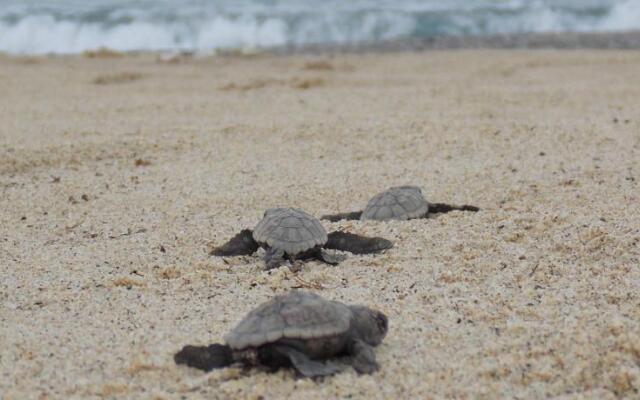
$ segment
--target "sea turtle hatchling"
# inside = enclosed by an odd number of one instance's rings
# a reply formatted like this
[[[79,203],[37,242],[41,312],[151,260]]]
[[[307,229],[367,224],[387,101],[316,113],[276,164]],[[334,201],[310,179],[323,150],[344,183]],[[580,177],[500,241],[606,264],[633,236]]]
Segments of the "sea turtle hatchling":
[[[388,330],[388,319],[383,313],[361,305],[347,305],[340,302],[327,300],[317,294],[300,290],[292,290],[286,294],[277,296],[254,309],[232,330],[224,337],[225,344],[214,344],[207,346],[186,346],[174,355],[175,362],[207,371],[240,363],[250,366],[265,366],[274,370],[280,367],[293,366],[302,376],[313,377],[330,375],[344,370],[347,365],[351,365],[360,373],[372,373],[379,369],[373,348],[381,343]]]
[[[310,259],[317,259],[330,264],[337,264],[345,259],[345,255],[337,254],[326,249],[346,251],[356,254],[376,253],[392,247],[392,243],[385,239],[377,237],[366,237],[339,231],[327,233],[319,220],[305,212],[294,208],[273,208],[266,211],[263,218],[253,230],[244,229],[226,243],[214,249],[210,254],[216,256],[227,256],[250,255],[257,251],[259,247],[263,247],[266,251],[264,258],[268,269],[277,267],[288,260],[292,261]]]
[[[404,220],[420,218],[426,218],[428,215],[436,213],[445,213],[456,210],[465,211],[479,211],[478,207],[467,205],[459,206],[442,203],[430,203],[424,197],[420,188],[416,186],[397,186],[380,193],[371,198],[363,211],[350,212],[323,216],[321,219],[328,220],[334,222],[345,219],[350,220],[376,220],[380,221],[397,220]]]

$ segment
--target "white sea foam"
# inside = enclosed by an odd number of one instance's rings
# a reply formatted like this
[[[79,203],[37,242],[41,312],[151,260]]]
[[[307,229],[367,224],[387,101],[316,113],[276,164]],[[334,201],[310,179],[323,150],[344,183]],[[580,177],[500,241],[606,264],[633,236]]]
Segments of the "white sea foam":
[[[316,43],[356,43],[415,37],[431,37],[441,35],[483,34],[554,31],[610,31],[640,29],[640,0],[450,0],[445,2],[434,0],[327,0],[320,2],[313,0],[157,0],[94,0],[90,2],[75,0],[60,0],[42,3],[34,0],[0,0],[0,52],[33,54],[56,53],[75,53],[103,47],[121,51],[146,50],[206,50],[222,48],[262,47]]]
[[[627,0],[613,6],[609,13],[600,23],[598,27],[599,30],[608,30],[612,31],[619,30],[635,30],[640,29],[640,0]]]

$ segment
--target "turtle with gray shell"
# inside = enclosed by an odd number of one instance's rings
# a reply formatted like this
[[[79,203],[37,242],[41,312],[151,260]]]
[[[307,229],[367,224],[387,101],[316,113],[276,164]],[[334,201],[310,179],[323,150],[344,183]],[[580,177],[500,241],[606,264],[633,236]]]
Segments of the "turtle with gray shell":
[[[404,220],[420,218],[427,218],[429,215],[437,213],[447,213],[455,210],[476,212],[480,209],[474,206],[468,205],[459,206],[442,203],[430,203],[424,197],[420,188],[416,186],[399,186],[389,188],[389,189],[376,195],[370,199],[364,210],[360,211],[327,215],[320,218],[334,222],[341,220],[376,220],[380,221],[397,220]]]
[[[287,261],[315,259],[334,265],[344,260],[345,256],[334,252],[333,250],[347,251],[356,254],[376,253],[392,247],[392,243],[384,238],[362,236],[346,232],[336,231],[328,234],[318,219],[303,211],[293,208],[273,208],[266,211],[262,220],[257,224],[253,230],[245,229],[232,238],[226,243],[214,249],[210,254],[216,256],[229,256],[250,255],[257,251],[262,246],[266,252],[264,258],[268,270],[277,267]]]
[[[361,305],[347,305],[340,302],[328,300],[314,293],[298,290],[293,290],[286,294],[278,296],[260,305],[243,318],[237,326],[224,336],[225,344],[214,344],[207,346],[186,346],[173,356],[176,363],[208,371],[241,363],[247,366],[264,366],[276,370],[281,367],[293,366],[302,376],[316,377],[336,374],[351,364],[357,372],[369,374],[379,369],[373,348],[381,343],[388,330],[388,319],[383,313]]]

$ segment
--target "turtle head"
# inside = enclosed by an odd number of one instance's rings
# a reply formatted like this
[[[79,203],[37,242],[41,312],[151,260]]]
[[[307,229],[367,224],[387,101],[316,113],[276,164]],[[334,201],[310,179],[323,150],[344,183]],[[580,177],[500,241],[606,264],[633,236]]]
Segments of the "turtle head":
[[[388,330],[388,318],[383,313],[364,306],[355,305],[350,307],[353,313],[352,326],[359,338],[368,344],[374,346],[376,346],[380,344],[386,335]]]
[[[266,218],[267,216],[276,212],[280,209],[276,208],[269,208],[271,209],[266,209],[263,215],[263,218]]]
[[[266,209],[263,215],[263,218],[266,218],[267,216],[281,212],[287,209],[280,207],[275,207],[277,208],[272,208]]]

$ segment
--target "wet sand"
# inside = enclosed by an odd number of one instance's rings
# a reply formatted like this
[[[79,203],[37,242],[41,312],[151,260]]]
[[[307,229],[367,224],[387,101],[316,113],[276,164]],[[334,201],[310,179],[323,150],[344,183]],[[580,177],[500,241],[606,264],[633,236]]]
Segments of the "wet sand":
[[[612,32],[555,32],[533,33],[518,33],[470,36],[440,36],[428,38],[414,38],[384,41],[372,43],[338,44],[323,44],[296,46],[288,46],[272,49],[273,52],[281,54],[320,54],[343,53],[379,53],[436,50],[471,49],[497,49],[576,50],[595,49],[640,50],[640,31],[636,30]]]
[[[526,51],[468,50],[418,53],[178,58],[160,60],[154,55],[97,54],[92,57],[0,58],[0,384],[5,399],[44,398],[460,398],[638,398],[640,389],[640,79],[640,51]],[[206,373],[173,364],[172,355],[184,345],[216,343],[251,307],[293,287],[303,287],[332,299],[378,307],[389,315],[391,328],[377,355],[382,370],[372,376],[358,376],[353,370],[318,382],[296,378],[288,369],[271,374],[234,368]],[[368,198],[391,185],[418,184],[430,201],[477,205],[479,213],[455,212],[424,220],[384,223],[349,221],[324,226],[393,240],[396,247],[379,256],[353,256],[337,267],[312,262],[295,274],[285,267],[265,273],[258,257],[210,258],[207,251],[243,228],[253,226],[269,206],[298,206],[316,215],[362,209]]]

